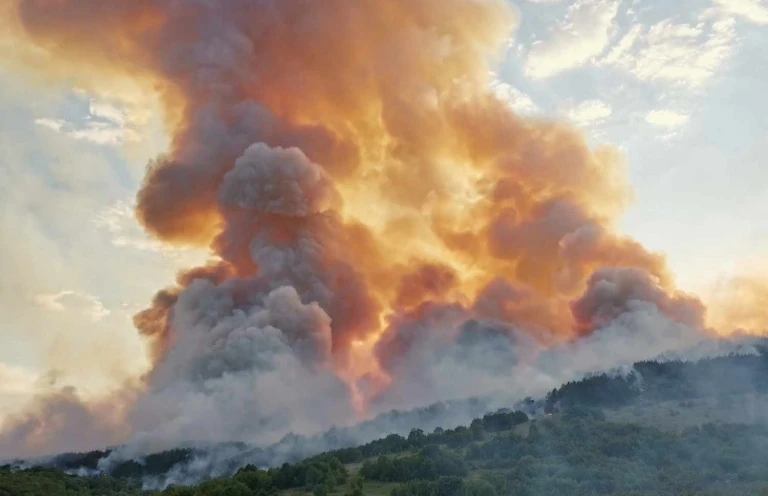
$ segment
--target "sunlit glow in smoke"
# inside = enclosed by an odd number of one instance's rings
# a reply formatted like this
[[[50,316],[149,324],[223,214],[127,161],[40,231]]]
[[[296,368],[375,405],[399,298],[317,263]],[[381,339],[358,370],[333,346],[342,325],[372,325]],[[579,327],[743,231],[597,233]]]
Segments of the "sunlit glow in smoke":
[[[561,122],[521,119],[491,89],[490,69],[516,24],[513,12],[503,0],[233,0],[225,2],[156,0],[105,3],[101,0],[15,0],[14,32],[41,50],[29,64],[97,90],[105,80],[127,78],[160,95],[171,135],[169,151],[151,163],[137,198],[137,216],[151,236],[168,245],[211,247],[211,263],[182,272],[134,321],[149,344],[153,363],[125,417],[135,437],[150,439],[243,439],[266,442],[292,429],[310,431],[348,421],[402,390],[428,360],[472,359],[479,342],[508,343],[510,366],[529,363],[540,350],[590,336],[616,323],[638,322],[641,311],[670,324],[706,334],[705,309],[696,297],[679,292],[663,256],[616,232],[613,224],[632,198],[622,158],[612,146],[589,148],[582,133]],[[767,318],[738,311],[738,326],[759,327]]]

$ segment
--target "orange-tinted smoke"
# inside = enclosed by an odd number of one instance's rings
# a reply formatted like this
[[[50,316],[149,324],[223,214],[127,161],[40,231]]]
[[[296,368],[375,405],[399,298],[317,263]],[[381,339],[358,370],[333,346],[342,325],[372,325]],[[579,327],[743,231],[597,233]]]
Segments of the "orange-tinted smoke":
[[[708,323],[722,335],[736,335],[740,334],[761,335],[768,335],[768,272],[764,268],[752,269],[749,274],[745,273],[737,275],[720,283],[714,292],[708,306]]]
[[[471,315],[513,323],[544,339],[566,339],[586,331],[572,317],[570,303],[584,291],[593,272],[603,267],[634,267],[647,271],[664,291],[674,287],[663,257],[614,232],[613,223],[631,197],[620,156],[610,147],[590,149],[581,133],[557,122],[522,120],[489,91],[488,71],[515,24],[513,13],[503,0],[235,0],[224,2],[61,0],[16,0],[19,19],[29,39],[70,64],[140,79],[162,96],[173,140],[168,153],[151,164],[138,196],[137,216],[150,233],[169,243],[210,245],[221,261],[181,276],[178,287],[159,293],[150,309],[135,318],[142,333],[156,337],[155,358],[173,343],[168,328],[175,295],[191,281],[190,274],[233,286],[233,294],[245,301],[269,281],[259,281],[271,269],[254,255],[254,245],[299,253],[294,247],[313,247],[298,255],[296,272],[273,274],[319,301],[332,319],[335,352],[343,367],[355,367],[355,375],[369,372],[342,359],[352,342],[371,348],[387,317],[434,302],[456,305]],[[283,206],[254,206],[222,194],[225,178],[253,143],[266,143],[282,161],[295,162],[303,177],[292,179],[319,201],[296,211]]]

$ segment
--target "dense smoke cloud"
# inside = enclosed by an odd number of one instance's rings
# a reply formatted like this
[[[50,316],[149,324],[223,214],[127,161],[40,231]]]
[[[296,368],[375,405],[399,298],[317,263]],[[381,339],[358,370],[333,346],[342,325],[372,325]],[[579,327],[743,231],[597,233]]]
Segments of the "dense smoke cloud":
[[[316,303],[303,304],[293,287],[282,287],[266,295],[261,305],[251,308],[249,312],[235,309],[230,291],[208,281],[196,280],[181,294],[175,306],[169,328],[185,330],[172,338],[173,346],[155,366],[148,377],[149,388],[137,401],[131,418],[136,436],[154,444],[153,449],[168,448],[180,440],[199,441],[243,441],[256,443],[275,442],[292,429],[299,429],[303,432],[316,432],[336,421],[346,422],[352,419],[347,388],[330,370],[331,350],[330,318]]]
[[[48,51],[53,69],[131,78],[155,90],[163,102],[171,139],[170,149],[150,165],[138,195],[136,216],[151,235],[169,244],[210,246],[211,263],[181,273],[175,285],[162,289],[134,321],[150,347],[153,365],[131,396],[121,424],[129,433],[121,438],[150,451],[189,441],[273,442],[289,432],[312,433],[367,413],[479,393],[522,393],[592,367],[613,366],[705,337],[704,307],[694,298],[677,292],[663,257],[614,232],[613,224],[631,197],[620,156],[612,147],[590,148],[581,133],[559,123],[520,119],[489,90],[489,68],[516,23],[512,10],[503,0],[276,0],[188,1],[14,0],[14,20],[27,41]],[[605,359],[624,338],[634,346],[610,364]],[[30,448],[31,452],[62,449],[66,442]],[[3,431],[18,432],[14,423]]]
[[[622,315],[634,311],[643,306],[650,306],[665,316],[671,321],[680,323],[694,329],[704,329],[704,307],[697,298],[677,292],[669,293],[662,290],[647,272],[633,268],[600,269],[590,277],[586,291],[580,298],[572,303],[571,310],[579,328],[588,333],[609,324]]]
[[[0,438],[0,456],[5,459],[66,451],[84,451],[124,440],[129,433],[122,419],[123,398],[109,398],[97,403],[90,403],[83,400],[74,388],[66,387],[37,397],[27,411],[4,418]]]

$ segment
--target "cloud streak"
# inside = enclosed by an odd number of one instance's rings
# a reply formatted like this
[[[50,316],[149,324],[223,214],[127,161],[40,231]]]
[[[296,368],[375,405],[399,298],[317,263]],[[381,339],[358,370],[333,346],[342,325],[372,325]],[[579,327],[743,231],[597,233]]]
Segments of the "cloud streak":
[[[35,296],[35,301],[46,310],[60,312],[71,310],[82,313],[95,322],[98,322],[111,313],[97,297],[86,293],[70,290],[65,290],[60,292],[51,294],[40,294]]]
[[[696,24],[677,23],[670,19],[664,20],[649,26],[634,25],[605,56],[597,61],[598,65],[615,67],[625,70],[641,81],[651,83],[666,83],[674,87],[693,89],[702,87],[718,75],[732,56],[737,38],[733,19],[721,17],[705,12]]]
[[[749,21],[759,25],[764,25],[768,24],[768,7],[764,0],[714,0],[714,4],[727,12],[740,16]]]
[[[544,79],[583,65],[601,54],[609,44],[614,28],[614,20],[618,12],[619,2],[615,0],[577,0],[568,9],[564,19],[552,28],[544,40],[534,42],[529,51],[525,65],[525,74],[534,79]]]
[[[580,126],[586,126],[602,122],[611,116],[613,112],[611,107],[603,101],[593,99],[581,102],[567,110],[566,115],[571,121]]]
[[[108,102],[91,99],[89,105],[89,111],[82,126],[65,120],[43,117],[35,119],[35,123],[40,126],[65,135],[73,139],[88,141],[100,145],[117,145],[127,142],[136,142],[141,139],[139,134],[129,123],[123,110]]]
[[[678,128],[686,124],[689,120],[689,116],[686,114],[678,111],[666,109],[655,109],[648,113],[645,118],[646,122],[652,125],[664,128]]]

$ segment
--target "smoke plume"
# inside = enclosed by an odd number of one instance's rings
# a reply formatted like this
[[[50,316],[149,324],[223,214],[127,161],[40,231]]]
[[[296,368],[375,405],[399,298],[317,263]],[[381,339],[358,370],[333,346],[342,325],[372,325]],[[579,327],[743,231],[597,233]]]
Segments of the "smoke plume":
[[[647,344],[626,352],[630,361],[678,341],[688,344],[707,334],[704,306],[693,296],[678,293],[663,256],[616,232],[614,223],[632,197],[619,153],[610,147],[589,148],[582,133],[558,122],[520,119],[490,89],[489,71],[515,26],[515,14],[503,0],[231,0],[227,2],[162,0],[14,0],[10,13],[23,39],[44,51],[56,76],[89,75],[91,88],[103,77],[132,79],[160,96],[171,139],[170,149],[151,163],[137,196],[136,216],[149,233],[167,244],[210,247],[211,262],[185,271],[134,318],[137,329],[147,340],[153,366],[135,389],[121,421],[128,433],[121,437],[157,450],[185,441],[273,442],[289,432],[313,433],[378,411],[474,394],[481,378],[484,392],[516,388],[516,377],[535,382],[542,374],[601,365],[587,350],[625,339]],[[64,448],[58,444],[17,450],[27,452]]]

